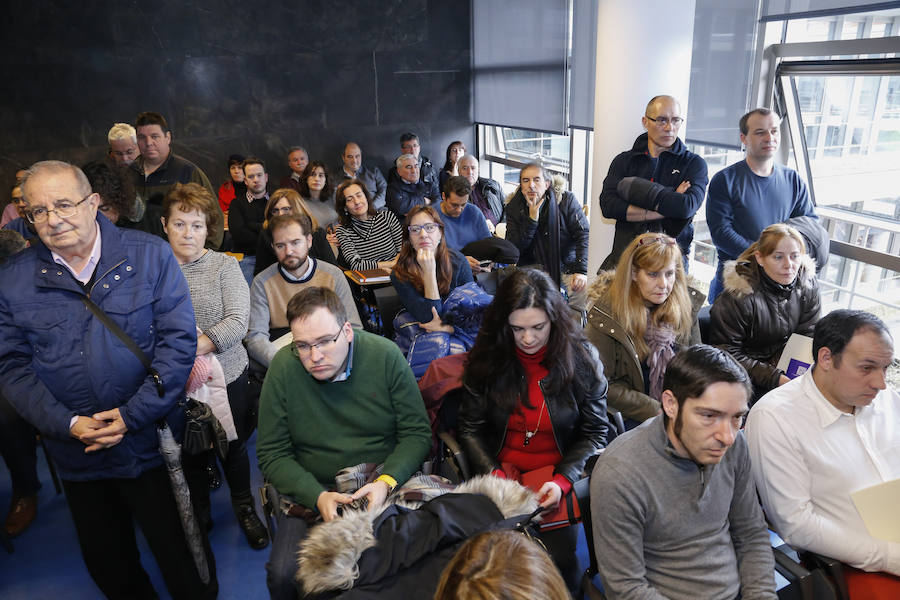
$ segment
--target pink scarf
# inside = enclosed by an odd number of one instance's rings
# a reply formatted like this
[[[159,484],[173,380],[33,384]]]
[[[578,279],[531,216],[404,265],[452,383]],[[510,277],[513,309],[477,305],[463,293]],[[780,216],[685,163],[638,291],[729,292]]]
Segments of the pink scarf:
[[[649,353],[646,361],[649,369],[650,397],[660,401],[663,379],[667,365],[675,353],[675,331],[669,324],[655,325],[652,320],[652,315],[648,310],[647,328],[643,337],[649,349]]]

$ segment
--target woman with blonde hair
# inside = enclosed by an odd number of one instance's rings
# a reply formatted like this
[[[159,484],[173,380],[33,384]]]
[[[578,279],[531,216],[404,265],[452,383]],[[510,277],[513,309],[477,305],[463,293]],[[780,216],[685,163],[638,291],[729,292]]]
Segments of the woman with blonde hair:
[[[529,600],[539,598],[543,600],[569,600],[571,597],[558,570],[544,549],[521,533],[513,531],[488,531],[475,536],[464,543],[444,569],[433,600]]]
[[[711,309],[710,343],[732,354],[748,372],[754,385],[754,401],[767,392],[790,380],[776,365],[792,333],[811,337],[820,315],[820,297],[814,262],[807,254],[803,236],[793,227],[779,223],[765,228],[758,239],[734,261],[727,262],[724,268],[724,290],[716,299]]]
[[[631,426],[659,414],[662,382],[667,364],[679,348],[701,342],[697,315],[705,298],[703,294],[687,286],[681,252],[675,238],[659,233],[645,233],[635,238],[623,252],[614,271],[601,272],[588,292],[593,304],[588,314],[587,336],[599,351],[609,383],[608,405],[621,413]]]
[[[327,234],[310,211],[298,192],[289,188],[280,188],[271,194],[265,209],[265,216],[258,240],[256,254],[256,265],[254,271],[254,276],[277,261],[272,246],[272,238],[268,228],[269,223],[272,218],[279,215],[288,214],[305,215],[309,217],[313,228],[313,242],[308,255],[336,265],[336,256],[327,239]]]

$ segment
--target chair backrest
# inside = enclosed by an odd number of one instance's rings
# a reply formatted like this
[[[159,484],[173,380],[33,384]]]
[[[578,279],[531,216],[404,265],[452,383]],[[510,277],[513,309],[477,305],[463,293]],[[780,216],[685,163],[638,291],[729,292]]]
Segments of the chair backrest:
[[[383,325],[383,336],[389,339],[393,339],[394,334],[393,319],[403,307],[402,301],[393,286],[384,286],[382,287],[376,287],[373,291],[375,298],[377,307],[380,313]]]

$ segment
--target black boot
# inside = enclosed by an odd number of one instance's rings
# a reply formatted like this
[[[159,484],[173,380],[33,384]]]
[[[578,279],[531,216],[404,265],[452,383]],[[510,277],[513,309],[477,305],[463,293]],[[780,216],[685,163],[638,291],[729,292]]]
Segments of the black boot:
[[[234,507],[236,516],[239,524],[245,535],[249,544],[252,548],[257,550],[265,548],[269,542],[269,538],[267,530],[259,518],[252,502],[239,504]]]

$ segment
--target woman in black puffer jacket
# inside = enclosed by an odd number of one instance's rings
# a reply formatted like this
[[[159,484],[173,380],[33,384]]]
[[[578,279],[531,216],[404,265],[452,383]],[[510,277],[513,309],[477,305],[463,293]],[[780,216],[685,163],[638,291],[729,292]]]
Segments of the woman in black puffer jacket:
[[[791,334],[796,333],[811,337],[820,312],[820,297],[814,261],[807,255],[803,238],[796,229],[783,224],[774,224],[763,230],[760,239],[743,252],[737,260],[726,263],[724,274],[724,292],[717,297],[711,309],[710,342],[730,353],[748,370],[754,386],[754,401],[767,392],[789,380],[785,374],[775,366]]]

